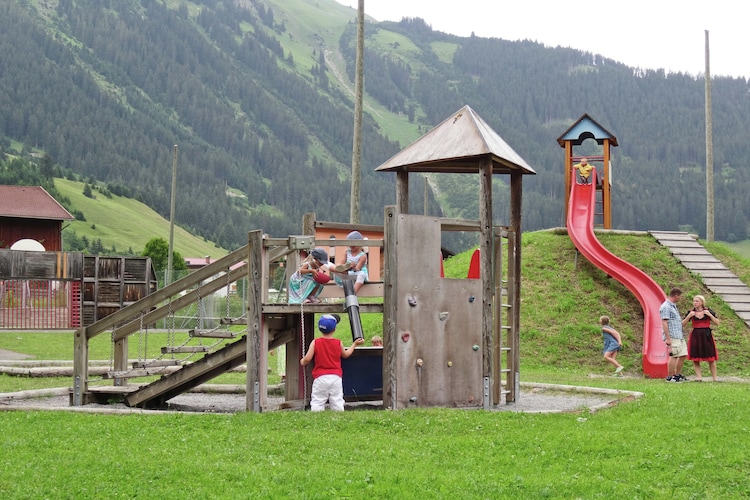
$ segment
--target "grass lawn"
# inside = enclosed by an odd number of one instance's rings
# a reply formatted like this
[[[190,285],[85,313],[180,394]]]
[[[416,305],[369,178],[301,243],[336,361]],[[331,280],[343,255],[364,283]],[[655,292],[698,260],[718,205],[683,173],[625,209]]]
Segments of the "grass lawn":
[[[644,398],[593,414],[521,414],[475,410],[433,409],[332,413],[288,412],[224,415],[100,415],[59,412],[0,412],[0,494],[4,498],[166,498],[178,495],[194,498],[507,498],[746,498],[750,493],[750,465],[745,448],[750,406],[737,403],[747,399],[749,385],[737,382],[668,384],[658,379],[591,379],[586,372],[530,371],[524,379],[642,391]]]
[[[638,303],[626,289],[583,260],[577,258],[568,237],[537,232],[524,235],[521,350],[521,380],[638,391],[646,397],[594,413],[534,414],[449,409],[367,410],[338,413],[282,412],[192,415],[108,415],[59,412],[0,412],[0,498],[389,498],[540,498],[729,499],[750,497],[750,460],[746,451],[750,421],[747,326],[649,237],[601,237],[606,247],[647,272],[664,288],[680,284],[686,294],[679,310],[686,310],[691,294],[704,293],[723,321],[716,330],[721,382],[675,384],[640,377],[641,318]],[[73,359],[71,334],[0,332],[0,348],[29,353],[39,359]],[[606,312],[625,339],[624,361],[627,376],[620,379],[600,376],[610,371],[601,357],[601,335],[595,321]],[[35,379],[0,375],[0,392],[72,385],[71,378]],[[749,261],[726,254],[727,264],[738,277],[748,275]],[[109,345],[105,342],[92,344],[92,359],[108,359]],[[378,330],[378,317],[362,317],[366,340]],[[224,383],[243,383],[244,374],[227,374]],[[463,274],[467,264],[459,259],[445,267],[448,274],[454,264]],[[345,320],[338,335],[350,342]],[[152,338],[147,349],[157,349],[162,339]]]

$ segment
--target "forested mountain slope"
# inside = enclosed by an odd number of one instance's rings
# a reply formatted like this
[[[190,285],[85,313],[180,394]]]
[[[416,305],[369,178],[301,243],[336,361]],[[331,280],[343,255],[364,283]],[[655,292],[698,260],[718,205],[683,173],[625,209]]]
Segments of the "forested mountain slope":
[[[277,237],[299,231],[302,214],[313,211],[325,220],[346,221],[349,217],[355,27],[356,12],[331,0],[162,1],[158,0],[13,0],[0,5],[0,152],[29,157],[31,150],[48,154],[63,171],[105,184],[113,192],[136,198],[168,217],[173,145],[179,145],[177,221],[184,227],[229,249],[245,243],[248,229],[261,228]],[[434,31],[418,18],[395,23],[368,22],[366,32],[365,81],[366,97],[363,146],[362,223],[382,223],[382,207],[395,201],[393,176],[373,173],[374,168],[463,105],[472,106],[539,174],[524,178],[524,229],[562,225],[564,192],[563,151],[554,140],[585,112],[619,138],[613,162],[613,218],[616,228],[677,230],[681,225],[702,233],[705,225],[704,81],[694,76],[632,69],[602,56],[527,42],[454,36]],[[744,79],[718,78],[713,81],[714,139],[716,174],[716,238],[730,240],[746,239],[749,207],[750,90]],[[476,178],[434,175],[430,200],[432,212],[474,218],[478,211]],[[507,221],[507,192],[498,176],[495,209],[498,222]],[[422,187],[415,182],[413,206],[422,209]]]

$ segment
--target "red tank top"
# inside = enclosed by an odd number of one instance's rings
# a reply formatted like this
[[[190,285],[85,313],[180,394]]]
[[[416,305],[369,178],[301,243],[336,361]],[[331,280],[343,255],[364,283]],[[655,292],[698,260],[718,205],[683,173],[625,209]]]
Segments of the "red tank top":
[[[314,357],[314,367],[312,373],[314,379],[323,375],[332,374],[342,376],[341,360],[342,344],[340,339],[321,337],[314,340],[314,346],[315,350]]]

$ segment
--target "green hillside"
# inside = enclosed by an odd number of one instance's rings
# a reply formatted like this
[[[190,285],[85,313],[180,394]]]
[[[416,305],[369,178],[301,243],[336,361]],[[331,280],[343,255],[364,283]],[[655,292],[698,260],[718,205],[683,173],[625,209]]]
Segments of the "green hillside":
[[[73,209],[84,213],[85,221],[73,221],[64,225],[63,238],[70,237],[74,231],[79,239],[84,236],[91,241],[100,239],[105,249],[109,250],[114,246],[119,253],[127,253],[130,248],[136,254],[140,254],[149,240],[155,237],[160,237],[169,242],[170,222],[145,205],[135,200],[115,195],[108,197],[97,191],[93,191],[94,199],[83,195],[84,183],[55,178],[55,185],[62,195],[70,199]],[[179,214],[177,214],[178,223],[174,227],[174,249],[184,257],[198,257],[209,256],[217,259],[227,254],[226,250],[191,234],[179,226]]]
[[[580,371],[582,365],[593,373],[608,373],[611,369],[601,358],[601,330],[597,323],[600,315],[610,315],[613,327],[622,334],[624,349],[618,358],[626,367],[626,373],[640,374],[643,331],[643,316],[641,307],[634,295],[624,286],[595,267],[577,252],[568,236],[549,230],[523,234],[522,251],[521,356],[523,369],[569,372]],[[750,329],[719,297],[711,292],[651,236],[641,236],[614,234],[597,234],[598,238],[607,249],[647,273],[666,291],[675,286],[683,289],[683,296],[677,308],[684,313],[691,307],[692,297],[697,294],[704,295],[721,320],[721,325],[714,330],[719,356],[719,373],[748,376],[750,363]],[[708,246],[709,250],[745,283],[750,282],[750,260],[742,258],[723,245],[715,243]],[[447,275],[465,276],[468,268],[470,251],[447,261],[445,267]],[[692,374],[692,363],[686,362],[685,373]]]

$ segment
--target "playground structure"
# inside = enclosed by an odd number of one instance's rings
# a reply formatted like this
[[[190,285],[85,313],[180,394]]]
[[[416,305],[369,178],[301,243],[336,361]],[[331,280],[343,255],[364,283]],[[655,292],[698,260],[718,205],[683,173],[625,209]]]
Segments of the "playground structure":
[[[584,115],[558,139],[558,143],[565,148],[566,158],[566,183],[567,187],[566,222],[569,236],[577,249],[593,264],[621,283],[637,297],[644,314],[644,326],[642,356],[643,374],[653,378],[664,378],[667,373],[667,348],[662,339],[662,329],[659,308],[666,298],[664,291],[652,278],[629,263],[614,255],[601,245],[594,234],[595,216],[602,215],[604,228],[611,229],[610,174],[610,146],[617,146],[616,138],[587,115]],[[602,147],[603,153],[599,158],[604,159],[604,179],[598,183],[597,170],[592,171],[592,184],[582,184],[575,182],[576,177],[572,169],[573,163],[583,156],[573,156],[573,147],[581,145],[586,139],[593,139]],[[597,215],[596,209],[600,205],[603,211]],[[586,156],[590,161],[592,156]]]
[[[109,399],[119,393],[129,406],[159,407],[171,398],[243,363],[247,364],[246,411],[266,411],[268,351],[285,344],[286,360],[285,396],[288,406],[304,406],[311,387],[310,367],[302,370],[298,361],[314,337],[314,314],[344,312],[342,302],[296,305],[273,303],[269,299],[272,266],[285,259],[287,273],[293,272],[300,252],[319,247],[343,247],[351,244],[330,230],[382,233],[382,239],[369,238],[370,263],[379,263],[382,248],[382,283],[377,280],[378,270],[360,292],[360,296],[383,294],[382,302],[359,304],[359,312],[383,315],[383,338],[380,397],[385,408],[431,407],[484,407],[516,401],[519,393],[519,326],[521,250],[521,208],[522,176],[536,173],[467,105],[376,170],[396,172],[397,205],[385,207],[383,228],[319,222],[310,213],[303,222],[303,235],[273,239],[259,230],[250,231],[247,245],[121,310],[75,332],[73,406]],[[225,318],[225,324],[247,324],[247,333],[237,340],[226,334],[227,345],[143,387],[128,384],[129,378],[162,373],[165,362],[145,362],[137,366],[127,366],[128,338],[159,319],[168,318],[176,310],[246,276],[248,287],[247,315],[243,318]],[[479,220],[460,220],[409,214],[409,173],[474,173],[480,175]],[[472,231],[480,234],[478,277],[454,279],[441,277],[440,246],[442,231]],[[88,376],[88,342],[104,332],[109,332],[114,346],[112,385],[95,387]],[[510,174],[510,218],[508,226],[495,226],[492,221],[492,175]],[[378,363],[375,349],[356,349],[354,358],[367,358],[371,371]],[[193,332],[205,338],[215,332]],[[350,386],[345,366],[344,387]],[[361,397],[359,393],[345,395],[348,399]],[[226,279],[209,279],[220,274]]]

